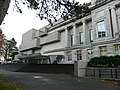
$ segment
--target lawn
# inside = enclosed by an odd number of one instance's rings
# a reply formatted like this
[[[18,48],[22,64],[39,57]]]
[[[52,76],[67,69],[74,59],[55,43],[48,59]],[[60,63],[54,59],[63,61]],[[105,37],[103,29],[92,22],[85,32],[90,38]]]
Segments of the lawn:
[[[2,77],[0,75],[0,90],[27,90],[25,88],[19,85],[17,85],[9,81],[8,81]]]

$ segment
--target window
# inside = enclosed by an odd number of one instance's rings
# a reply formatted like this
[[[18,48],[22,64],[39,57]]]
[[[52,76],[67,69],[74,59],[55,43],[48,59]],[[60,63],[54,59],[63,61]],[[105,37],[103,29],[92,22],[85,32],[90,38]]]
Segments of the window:
[[[115,51],[115,55],[120,55],[120,45],[114,45]]]
[[[32,53],[33,54],[35,54],[35,50],[33,48]]]
[[[74,34],[70,35],[70,38],[71,46],[73,46],[73,35]]]
[[[94,41],[93,40],[93,30],[90,30],[89,32],[90,38],[90,42]]]
[[[80,44],[83,44],[83,32],[80,32],[79,34]]]
[[[52,63],[60,63],[64,62],[65,58],[63,55],[49,55],[49,62]],[[44,62],[45,62],[45,61],[44,60]]]
[[[77,60],[82,60],[82,51],[80,50],[78,51],[77,52]]]
[[[106,56],[107,54],[107,47],[106,46],[102,46],[101,48],[100,46],[100,55],[102,56]]]
[[[92,57],[92,55],[93,53],[91,49],[90,49],[86,52],[88,52],[88,62]]]
[[[71,61],[72,59],[72,53],[70,51],[68,54],[68,61]]]
[[[105,37],[106,35],[105,22],[106,21],[102,21],[97,23],[98,35],[99,39],[101,37]]]

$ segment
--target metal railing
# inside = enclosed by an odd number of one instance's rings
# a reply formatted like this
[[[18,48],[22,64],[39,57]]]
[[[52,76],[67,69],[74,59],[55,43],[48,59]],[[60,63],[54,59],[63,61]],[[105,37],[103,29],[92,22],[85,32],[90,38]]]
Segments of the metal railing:
[[[104,78],[109,78],[120,79],[120,68],[94,68],[88,67],[86,71],[86,75],[89,76],[97,77]]]

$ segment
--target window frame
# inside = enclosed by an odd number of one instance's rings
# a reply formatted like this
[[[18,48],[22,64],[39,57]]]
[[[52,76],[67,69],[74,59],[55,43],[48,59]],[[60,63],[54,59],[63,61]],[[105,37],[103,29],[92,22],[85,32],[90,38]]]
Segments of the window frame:
[[[100,38],[106,37],[107,35],[106,25],[105,20],[100,20],[102,21],[98,21],[96,25],[97,25],[97,37]]]
[[[72,52],[68,52],[68,61],[72,61]]]
[[[83,44],[83,32],[79,32],[79,44]]]
[[[71,34],[70,37],[70,45],[73,46],[73,34]]]
[[[87,52],[88,58],[88,62],[93,56],[93,50],[92,49],[88,49]],[[90,54],[89,52],[90,50]]]
[[[116,44],[115,46],[114,44],[115,55],[120,55],[120,44]]]
[[[82,50],[78,50],[76,51],[77,53],[77,60],[82,60]]]
[[[107,56],[107,46],[100,46],[99,48],[100,52],[100,56]]]
[[[91,28],[89,31],[90,42],[93,42],[93,30]]]

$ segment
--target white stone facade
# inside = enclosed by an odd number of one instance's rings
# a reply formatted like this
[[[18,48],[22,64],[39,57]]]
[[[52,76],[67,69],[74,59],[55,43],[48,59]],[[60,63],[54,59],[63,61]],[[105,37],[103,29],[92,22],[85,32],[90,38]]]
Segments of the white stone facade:
[[[63,55],[65,56],[65,60],[64,63],[69,63],[71,64],[78,60],[88,61],[91,59],[90,58],[103,55],[111,56],[116,55],[120,55],[120,51],[119,53],[120,47],[120,6],[120,1],[118,0],[91,0],[91,4],[90,6],[91,10],[91,14],[82,18],[77,20],[71,19],[65,21],[61,19],[56,22],[55,22],[53,26],[48,25],[38,30],[33,29],[23,34],[22,41],[21,45],[20,45],[19,49],[22,54],[27,54],[25,55],[36,53],[40,53],[43,55]]]

